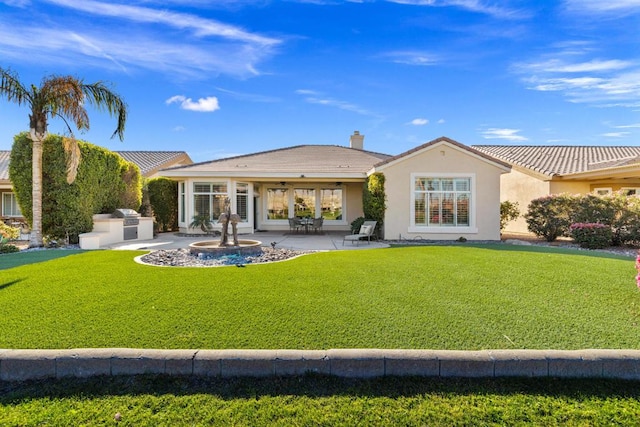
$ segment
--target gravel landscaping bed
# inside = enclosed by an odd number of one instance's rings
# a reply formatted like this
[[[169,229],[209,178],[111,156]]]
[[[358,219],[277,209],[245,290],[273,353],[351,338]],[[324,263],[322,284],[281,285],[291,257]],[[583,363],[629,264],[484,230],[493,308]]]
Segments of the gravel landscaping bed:
[[[228,266],[231,265],[242,266],[246,264],[252,264],[283,261],[305,254],[315,252],[313,251],[301,251],[279,248],[279,249],[263,247],[261,255],[228,255],[217,257],[198,256],[192,255],[188,249],[164,250],[153,251],[139,258],[141,262],[148,264],[162,266],[204,267]]]

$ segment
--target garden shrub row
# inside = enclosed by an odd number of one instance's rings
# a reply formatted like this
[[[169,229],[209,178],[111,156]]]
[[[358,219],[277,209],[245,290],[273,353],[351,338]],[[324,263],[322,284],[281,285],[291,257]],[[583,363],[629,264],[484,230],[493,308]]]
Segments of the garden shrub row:
[[[149,199],[149,203],[153,214],[152,215],[155,219],[155,225],[156,231],[162,232],[178,230],[178,183],[165,177],[160,177],[151,179],[146,183],[146,189]]]
[[[631,245],[640,245],[640,197],[619,192],[606,196],[598,196],[593,194],[579,195],[562,194],[546,196],[533,200],[529,205],[525,218],[527,222],[529,231],[550,242],[561,236],[571,237],[583,247],[592,248],[600,248],[608,246]]]
[[[42,172],[43,180],[42,207],[42,219],[43,235],[50,240],[64,240],[70,243],[78,243],[79,234],[91,231],[93,226],[92,215],[100,213],[111,213],[117,208],[139,209],[141,202],[141,174],[137,165],[126,161],[119,155],[108,150],[83,141],[78,141],[81,154],[81,158],[76,179],[71,185],[66,181],[67,171],[66,153],[63,146],[63,137],[59,135],[49,135],[45,140],[43,146]],[[32,223],[32,146],[28,133],[24,132],[15,136],[10,159],[9,173],[20,208],[28,222]]]

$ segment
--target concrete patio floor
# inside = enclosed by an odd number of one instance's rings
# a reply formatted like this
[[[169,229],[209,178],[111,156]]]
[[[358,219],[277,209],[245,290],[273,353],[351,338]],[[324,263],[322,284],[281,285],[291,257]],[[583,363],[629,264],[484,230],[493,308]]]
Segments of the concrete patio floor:
[[[250,239],[262,242],[262,246],[270,247],[272,242],[276,243],[275,247],[296,250],[318,250],[322,251],[333,250],[358,250],[390,247],[384,242],[373,241],[369,243],[365,240],[357,243],[347,241],[343,244],[344,232],[338,232],[319,234],[295,234],[279,231],[269,231],[240,235],[238,239]],[[219,241],[219,236],[186,237],[171,233],[162,233],[152,240],[148,240],[121,242],[107,246],[106,249],[125,250],[153,250],[186,248],[193,242],[208,240]]]

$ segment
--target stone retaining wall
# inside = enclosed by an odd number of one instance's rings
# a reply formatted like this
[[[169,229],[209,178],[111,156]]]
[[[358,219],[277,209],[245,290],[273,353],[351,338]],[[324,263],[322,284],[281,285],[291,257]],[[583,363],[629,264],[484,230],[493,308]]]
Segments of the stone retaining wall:
[[[640,350],[581,350],[571,351],[549,350],[495,350],[473,351],[350,349],[314,350],[163,350],[129,349],[73,349],[69,350],[0,350],[0,381],[20,381],[45,378],[86,377],[101,375],[131,375],[144,374],[189,375],[223,377],[258,377],[302,375],[309,372],[343,377],[364,378],[387,376],[472,377],[532,377],[640,379]]]

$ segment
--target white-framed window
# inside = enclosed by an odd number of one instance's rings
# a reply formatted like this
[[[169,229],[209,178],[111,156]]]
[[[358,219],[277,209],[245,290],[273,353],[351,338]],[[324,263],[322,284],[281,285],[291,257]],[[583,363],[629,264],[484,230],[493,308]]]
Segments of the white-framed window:
[[[216,221],[224,209],[224,204],[225,200],[228,196],[228,187],[226,182],[195,182],[193,186],[194,210],[194,216],[208,216],[212,221]]]
[[[2,217],[21,217],[22,215],[21,211],[14,193],[12,192],[2,192]]]
[[[321,184],[317,185],[312,184],[303,186],[274,186],[266,188],[266,221],[281,221],[293,217],[302,217],[317,218],[321,217],[326,221],[344,221],[345,191],[340,184],[332,185]]]
[[[628,196],[633,195],[637,196],[640,195],[640,188],[632,187],[622,187],[621,189],[622,193]]]
[[[431,232],[435,233],[460,232],[478,232],[475,228],[475,175],[455,174],[415,174],[411,178],[411,204],[410,208],[411,216],[409,232]]]
[[[601,187],[599,188],[594,188],[593,191],[596,195],[602,196],[611,195],[612,193],[612,188],[610,187]]]
[[[242,222],[247,222],[249,217],[249,183],[236,183],[236,212],[240,217]]]
[[[179,203],[180,217],[180,221],[181,223],[185,223],[186,219],[186,183],[184,182],[180,182],[180,199]]]

